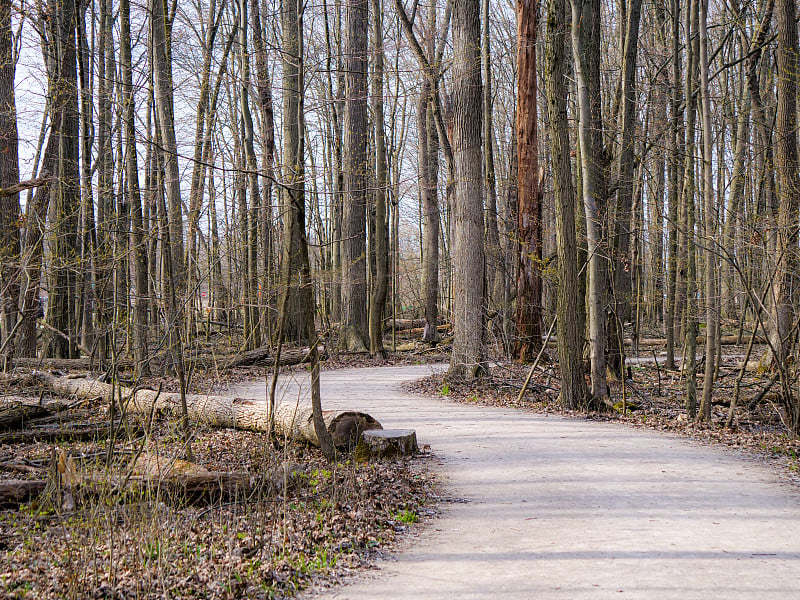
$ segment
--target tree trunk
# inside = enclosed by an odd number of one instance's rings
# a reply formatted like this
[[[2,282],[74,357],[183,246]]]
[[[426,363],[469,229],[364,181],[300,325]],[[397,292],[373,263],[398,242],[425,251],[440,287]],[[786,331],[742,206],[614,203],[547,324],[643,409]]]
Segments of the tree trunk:
[[[798,257],[798,213],[800,207],[800,181],[797,140],[797,91],[799,66],[796,4],[794,0],[776,0],[776,17],[778,38],[777,61],[777,104],[776,131],[778,140],[776,146],[776,168],[778,172],[780,196],[776,247],[778,253],[776,275],[772,285],[772,330],[770,334],[774,360],[781,373],[782,395],[791,420],[790,426],[794,434],[800,429],[800,404],[794,399],[792,391],[784,373],[792,345],[791,340],[792,324],[797,318],[798,278],[798,268],[800,264]]]
[[[303,261],[305,198],[304,180],[305,174],[305,151],[303,103],[303,52],[301,19],[297,0],[286,0],[283,12],[283,51],[283,189],[282,206],[285,217],[282,245],[282,261],[281,294],[288,294],[281,302],[281,306],[286,305],[280,318],[284,320],[283,338],[289,341],[310,344],[314,341],[307,338],[308,325],[304,321],[306,314],[301,298],[300,277]],[[302,210],[303,222],[299,220],[298,208]]]
[[[624,37],[622,85],[622,122],[617,170],[618,184],[614,229],[615,228],[614,240],[613,273],[614,310],[610,318],[616,321],[614,329],[618,331],[618,335],[609,335],[608,344],[608,367],[619,377],[624,376],[624,349],[621,344],[622,332],[625,323],[631,320],[633,266],[630,259],[630,232],[632,228],[635,166],[635,139],[637,98],[636,97],[636,70],[641,9],[642,0],[632,0],[627,7],[627,20]]]
[[[107,64],[106,55],[113,52],[113,31],[108,0],[99,0],[99,37],[97,67],[98,71],[98,145],[97,168],[98,172],[97,187],[97,243],[95,255],[97,311],[96,325],[97,355],[99,366],[103,369],[110,355],[112,323],[114,318],[113,303],[114,251],[114,218],[113,163],[111,109],[111,99],[113,95],[112,73],[107,72]]]
[[[13,59],[13,38],[10,0],[0,0],[0,188],[6,189],[19,183],[18,142],[17,121],[14,88],[15,67]],[[0,345],[5,344],[11,332],[15,327],[19,318],[18,300],[20,291],[20,201],[18,192],[0,195]],[[8,357],[13,355],[12,345],[7,343],[5,352]],[[5,358],[0,355],[0,368],[5,369]]]
[[[50,214],[53,225],[50,238],[52,245],[48,298],[47,323],[54,329],[45,338],[48,342],[43,349],[44,355],[59,358],[71,358],[77,356],[78,290],[78,227],[80,208],[79,144],[79,123],[77,71],[76,24],[75,2],[70,0],[60,3],[52,0],[49,9],[53,18],[51,39],[56,40],[55,84],[58,88],[59,101],[54,104],[54,109],[62,112],[58,140],[57,177],[54,195],[51,197]]]
[[[248,211],[244,216],[247,224],[246,231],[242,231],[246,240],[246,274],[245,283],[250,330],[245,332],[246,346],[251,349],[261,345],[260,311],[258,304],[258,242],[260,202],[258,183],[258,169],[254,146],[254,130],[249,100],[250,70],[247,37],[247,12],[248,0],[240,0],[239,13],[239,41],[241,80],[240,98],[243,129],[243,139],[244,161],[247,171],[247,191],[250,202]]]
[[[171,30],[168,26],[165,0],[151,0],[151,27],[152,43],[155,63],[154,68],[155,105],[158,117],[157,124],[163,147],[162,151],[168,216],[175,280],[181,291],[185,289],[184,251],[180,178],[175,127],[171,47]],[[175,318],[175,326],[182,329],[182,319]],[[178,299],[183,295],[179,292]]]
[[[708,17],[708,0],[700,0],[699,34],[700,56],[700,85],[702,112],[703,152],[703,215],[705,240],[704,261],[704,294],[706,321],[705,364],[703,394],[700,409],[700,418],[707,422],[711,421],[711,403],[715,372],[717,322],[718,314],[716,307],[716,249],[712,244],[715,234],[715,215],[712,163],[712,142],[713,132],[711,126],[711,102],[709,88],[709,68],[707,23]]]
[[[672,68],[670,84],[671,90],[670,109],[669,155],[668,237],[667,283],[666,287],[665,318],[666,352],[665,367],[670,370],[675,368],[674,356],[676,319],[675,305],[678,267],[678,236],[679,200],[681,185],[682,127],[683,121],[681,109],[682,104],[680,78],[681,80],[680,0],[673,0],[672,7]]]
[[[587,395],[582,358],[583,332],[579,327],[579,320],[574,318],[580,309],[581,296],[578,292],[578,276],[575,219],[575,204],[569,150],[569,129],[567,117],[567,90],[565,44],[567,29],[565,18],[566,0],[549,0],[547,6],[547,20],[544,65],[544,78],[546,91],[555,202],[558,263],[557,319],[557,334],[561,382],[560,403],[568,408],[575,409],[583,405]]]
[[[423,221],[422,276],[425,317],[423,341],[432,342],[437,340],[436,327],[438,316],[439,276],[439,236],[440,218],[437,189],[433,176],[433,165],[438,156],[431,157],[432,141],[431,120],[428,118],[432,91],[428,78],[424,76],[420,86],[417,115],[418,125],[418,163],[420,172],[419,185],[422,198]]]
[[[262,288],[265,292],[274,285],[275,263],[274,235],[272,220],[272,190],[275,173],[275,160],[276,156],[274,115],[270,75],[268,65],[268,56],[263,39],[260,10],[260,0],[252,0],[253,30],[253,40],[256,65],[258,106],[260,111],[263,143],[262,170],[263,189],[261,196],[261,207],[259,219],[261,232],[263,260],[262,271]],[[271,336],[270,309],[271,305],[267,296],[262,301],[261,324],[264,336]]]
[[[519,240],[518,257],[516,313],[517,341],[514,354],[521,362],[528,362],[534,359],[538,350],[541,346],[542,288],[540,269],[542,257],[542,212],[538,162],[536,42],[538,18],[538,3],[533,0],[517,0],[518,60],[517,73],[518,77],[516,117],[518,167],[518,199],[517,232]]]
[[[372,0],[372,14],[374,46],[373,50],[374,62],[373,70],[372,111],[375,124],[376,175],[374,249],[376,268],[370,305],[369,324],[370,354],[383,356],[385,352],[383,342],[383,319],[386,307],[388,280],[388,231],[386,193],[387,189],[387,166],[383,100],[384,64],[382,7],[380,0]]]
[[[572,40],[578,93],[579,123],[579,138],[581,154],[581,179],[587,234],[589,260],[587,285],[592,396],[600,401],[609,395],[606,377],[605,349],[606,345],[606,323],[605,306],[607,248],[603,242],[603,224],[605,217],[606,194],[604,172],[606,161],[602,140],[603,132],[600,90],[600,0],[571,0],[572,12]]]
[[[504,257],[501,246],[498,222],[498,210],[495,165],[494,164],[494,135],[492,73],[490,0],[482,0],[482,66],[484,83],[483,104],[484,121],[483,132],[484,154],[484,183],[486,190],[486,234],[485,238],[486,262],[487,306],[500,317],[492,321],[496,324],[495,332],[502,333],[503,317],[503,292],[505,288],[505,278]]]
[[[696,35],[699,17],[698,2],[704,0],[691,0],[685,19],[685,29],[687,33],[687,67],[685,77],[685,96],[687,100],[686,157],[684,181],[684,233],[686,244],[685,304],[686,314],[686,337],[685,352],[686,374],[686,409],[690,418],[695,418],[697,406],[696,391],[696,355],[697,333],[696,297],[697,283],[695,225],[695,162],[696,84],[698,67],[699,41]]]
[[[346,109],[344,154],[345,196],[343,210],[342,253],[342,324],[340,343],[341,348],[348,351],[366,352],[368,335],[366,261],[366,240],[367,132],[367,63],[368,7],[367,0],[348,0],[346,11]]]
[[[128,189],[131,222],[130,245],[132,251],[134,268],[133,319],[133,350],[136,363],[135,376],[149,375],[148,356],[148,310],[147,301],[149,276],[142,205],[139,187],[135,121],[136,111],[133,82],[132,67],[130,20],[130,0],[120,0],[120,65],[122,73],[123,116],[126,143],[125,162],[125,177]]]
[[[205,129],[208,118],[210,95],[211,66],[216,36],[219,28],[222,10],[217,17],[216,0],[209,2],[207,22],[205,26],[206,34],[203,49],[203,59],[200,76],[200,87],[196,110],[195,125],[194,148],[189,198],[187,248],[186,262],[187,268],[187,285],[186,294],[189,303],[187,313],[187,332],[190,338],[196,334],[196,308],[192,299],[195,297],[195,288],[199,273],[198,240],[200,214],[205,186],[206,162],[204,158],[207,138]]]
[[[448,377],[457,380],[470,381],[483,376],[488,370],[485,358],[484,336],[485,302],[483,190],[481,172],[482,85],[480,67],[480,0],[453,0],[452,37],[453,41],[452,138],[454,166],[453,231],[453,296],[454,334],[453,347]]]

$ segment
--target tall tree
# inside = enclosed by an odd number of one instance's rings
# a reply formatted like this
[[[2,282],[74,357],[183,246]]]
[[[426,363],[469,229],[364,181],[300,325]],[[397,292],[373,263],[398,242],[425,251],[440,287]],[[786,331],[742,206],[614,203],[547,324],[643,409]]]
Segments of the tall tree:
[[[98,73],[97,80],[98,92],[97,139],[98,143],[97,156],[97,244],[95,260],[96,275],[97,319],[97,354],[102,366],[110,354],[110,340],[113,322],[115,318],[113,310],[113,283],[115,270],[114,257],[115,234],[113,137],[112,108],[113,84],[114,79],[113,74],[108,67],[110,62],[106,57],[114,52],[112,13],[109,0],[99,0],[99,36],[97,65]]]
[[[715,206],[713,178],[712,152],[711,101],[709,88],[708,15],[708,0],[700,0],[699,36],[700,66],[701,119],[703,137],[702,164],[703,184],[703,228],[705,236],[704,247],[704,294],[706,327],[705,364],[703,394],[701,403],[700,418],[706,421],[711,421],[711,404],[715,372],[716,348],[716,336],[717,328],[714,324],[718,317],[715,286],[716,278],[716,258],[717,248],[713,246],[715,219]]]
[[[452,140],[454,164],[453,241],[453,297],[454,339],[448,377],[458,380],[474,380],[486,373],[484,334],[485,311],[483,190],[481,168],[482,91],[480,49],[480,0],[454,0],[452,22],[453,57],[452,76]]]
[[[299,277],[303,268],[303,240],[306,232],[297,212],[302,206],[304,220],[305,210],[304,163],[305,153],[303,93],[303,59],[302,22],[297,0],[285,0],[282,14],[283,98],[283,189],[281,206],[284,219],[284,228],[282,241],[281,320],[279,327],[279,337],[294,341],[309,341],[306,336],[309,329],[305,321],[307,314],[303,303]]]
[[[125,154],[125,177],[129,202],[131,223],[130,244],[133,255],[134,284],[133,303],[133,350],[136,363],[136,373],[145,375],[149,373],[148,358],[148,313],[147,306],[148,284],[148,269],[143,212],[139,183],[138,162],[136,140],[136,116],[135,93],[133,82],[130,19],[130,0],[120,0],[120,64],[122,79],[123,120],[125,132],[126,149]]]
[[[665,367],[672,370],[675,366],[674,353],[675,345],[676,309],[675,305],[678,267],[678,240],[679,200],[681,185],[681,158],[683,151],[682,87],[680,83],[681,79],[680,0],[673,0],[671,29],[672,59],[670,83],[670,126],[668,138],[669,159],[668,166],[668,239],[667,243],[668,251],[666,296],[665,307],[666,358]]]
[[[11,5],[10,0],[0,0],[0,315],[0,344],[4,344],[16,326],[19,316],[18,308],[20,263],[20,210],[19,191],[15,189],[19,182],[18,139],[16,108],[14,89],[15,69]],[[10,353],[7,345],[6,352]]]
[[[422,282],[425,324],[423,334],[423,341],[434,342],[437,338],[439,287],[439,251],[440,217],[437,183],[438,165],[438,144],[436,138],[435,125],[431,116],[431,107],[433,100],[433,87],[428,73],[421,73],[420,89],[417,105],[419,186],[421,198],[423,227],[422,266]],[[435,3],[431,3],[429,14],[426,39],[429,61],[436,61],[431,51],[435,37],[435,26],[436,20]]]
[[[154,89],[158,131],[163,147],[164,182],[168,209],[169,230],[176,280],[183,291],[185,279],[183,230],[182,217],[181,181],[178,160],[177,140],[175,132],[174,87],[172,69],[171,34],[172,20],[166,9],[166,0],[150,0],[150,19],[154,65]],[[181,298],[182,292],[177,297]]]
[[[78,277],[79,268],[78,221],[80,210],[79,139],[76,30],[77,20],[75,0],[51,0],[48,6],[52,24],[51,39],[54,43],[53,79],[61,100],[52,107],[61,113],[58,135],[58,149],[54,192],[50,199],[50,226],[51,258],[46,321],[50,327],[44,350],[44,355],[59,358],[75,358],[78,352],[77,337],[79,308]]]
[[[798,257],[798,211],[800,207],[800,179],[797,140],[797,92],[799,63],[796,6],[795,0],[776,0],[775,12],[778,38],[777,55],[777,71],[776,164],[780,185],[780,196],[776,247],[778,255],[776,273],[772,286],[772,328],[770,335],[774,356],[781,374],[782,393],[791,418],[791,429],[796,433],[800,428],[800,404],[792,399],[793,393],[786,379],[784,364],[788,359],[791,343],[792,324],[797,319],[798,271],[800,264]]]
[[[387,195],[387,165],[383,99],[384,91],[384,64],[382,7],[380,0],[372,0],[372,23],[374,59],[372,85],[372,111],[375,128],[374,138],[375,142],[375,177],[376,181],[375,204],[374,249],[376,268],[370,305],[369,324],[370,352],[374,355],[383,355],[385,352],[383,344],[383,321],[386,305],[388,282],[388,263],[389,255],[388,248]]]
[[[239,0],[239,41],[241,80],[240,96],[244,156],[247,173],[247,193],[250,202],[247,212],[243,217],[246,221],[246,230],[242,231],[245,242],[246,272],[245,285],[249,328],[246,332],[246,347],[252,349],[261,345],[260,312],[258,306],[258,235],[259,231],[260,195],[258,184],[258,168],[254,144],[254,128],[249,99],[250,79],[250,65],[247,38],[248,25],[247,16],[248,0]]]
[[[604,243],[603,226],[606,210],[606,192],[605,171],[607,164],[603,142],[602,108],[600,78],[600,23],[601,17],[599,0],[571,0],[572,14],[572,39],[578,95],[579,131],[582,197],[586,219],[587,240],[589,257],[587,286],[591,376],[591,393],[595,399],[605,399],[609,395],[606,377],[606,326],[605,303],[607,248]]]
[[[346,97],[344,157],[344,170],[345,194],[343,210],[342,249],[342,317],[340,346],[347,351],[365,352],[368,348],[367,290],[366,267],[366,236],[367,164],[367,72],[368,8],[367,0],[348,0],[346,7],[346,24],[345,41]]]
[[[632,293],[632,277],[633,269],[630,258],[630,243],[633,214],[635,155],[634,149],[635,139],[637,101],[636,82],[636,71],[641,10],[641,0],[632,0],[627,7],[627,21],[624,34],[623,67],[621,87],[622,97],[622,123],[620,137],[620,148],[617,163],[617,199],[615,215],[615,241],[613,270],[614,292],[614,310],[610,317],[608,365],[619,377],[623,376],[624,364],[624,348],[622,342],[622,327],[631,317]]]
[[[544,77],[547,101],[550,148],[556,209],[556,226],[558,265],[557,320],[557,335],[561,381],[560,402],[570,408],[578,408],[585,402],[587,394],[582,360],[583,332],[579,327],[579,320],[573,317],[579,312],[580,302],[575,222],[575,202],[570,161],[567,110],[567,85],[565,43],[567,28],[565,21],[566,0],[548,0],[547,11],[544,65]]]
[[[261,120],[262,142],[262,177],[263,187],[261,195],[260,232],[263,247],[262,256],[263,289],[267,290],[274,282],[275,245],[272,220],[273,209],[272,204],[272,190],[275,173],[276,152],[274,115],[271,79],[268,66],[268,56],[263,37],[260,10],[260,0],[252,0],[253,36],[257,82],[256,86],[258,105]],[[271,335],[271,323],[267,298],[263,298],[262,303],[263,307],[261,321],[262,328],[266,335]]]
[[[538,158],[536,45],[538,14],[538,0],[517,0],[516,8],[517,14],[518,47],[516,127],[517,131],[518,187],[518,217],[519,258],[517,280],[517,342],[515,350],[516,357],[524,362],[531,361],[541,346],[542,286],[540,270],[542,257],[542,213]]]

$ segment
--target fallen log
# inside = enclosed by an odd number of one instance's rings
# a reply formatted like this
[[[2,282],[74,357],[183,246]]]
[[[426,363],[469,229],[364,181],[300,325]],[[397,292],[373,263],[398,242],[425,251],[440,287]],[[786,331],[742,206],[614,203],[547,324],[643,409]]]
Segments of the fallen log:
[[[397,319],[393,321],[390,318],[385,321],[385,330],[390,331],[394,325],[395,331],[401,331],[411,329],[425,327],[425,319]]]
[[[413,328],[406,330],[409,336],[424,336],[425,327],[420,327],[418,328]],[[452,329],[452,325],[448,323],[440,325],[437,326],[437,332],[442,334],[449,333]]]
[[[268,346],[264,346],[250,351],[241,352],[224,366],[228,368],[258,365],[263,366],[270,366],[274,365],[274,357],[271,356],[272,348]],[[310,356],[310,347],[295,349],[282,349],[280,359],[280,366],[287,366],[306,362]],[[320,351],[321,359],[325,353],[324,347],[319,347]]]
[[[61,399],[51,400],[41,402],[28,398],[7,397],[0,404],[0,430],[7,429],[12,429],[20,426],[24,423],[34,419],[49,415],[69,409],[75,406],[75,402],[65,402]]]
[[[0,480],[0,505],[18,504],[29,500],[39,495],[46,489],[48,483],[44,480]]]
[[[40,442],[69,441],[93,441],[108,438],[111,432],[107,423],[91,423],[66,426],[57,425],[44,428],[37,428],[28,430],[14,431],[0,434],[0,444],[18,444]],[[132,424],[125,428],[124,435],[134,437],[142,433],[142,427]],[[115,424],[114,429],[118,428],[120,424]]]
[[[88,357],[66,359],[46,358],[34,358],[20,357],[14,359],[14,366],[35,369],[42,369],[61,370],[68,371],[98,369],[100,364],[95,360],[93,361]],[[134,364],[132,360],[123,359],[116,362],[117,368],[131,368]]]
[[[113,387],[108,384],[84,378],[70,378],[43,372],[34,372],[36,379],[57,394],[80,398],[101,398],[107,402],[120,398],[127,410],[139,414],[150,415],[153,411],[174,416],[181,416],[181,405],[180,394],[159,392],[146,389],[133,390],[125,387]],[[188,417],[192,421],[219,427],[228,427],[259,432],[268,432],[270,428],[268,403],[264,400],[246,399],[215,395],[191,394],[186,396]],[[283,402],[276,405],[274,418],[276,434],[283,438],[310,443],[319,447],[319,441],[314,430],[311,406],[292,402]],[[323,411],[324,422],[337,447],[346,447],[354,445],[362,431],[369,429],[381,429],[380,423],[368,414],[355,411]]]
[[[63,488],[65,498],[69,496],[70,510],[75,507],[73,497],[99,496],[106,497],[110,493],[141,493],[154,488],[186,499],[228,497],[249,492],[257,484],[264,485],[263,478],[253,477],[243,472],[218,472],[208,471],[204,473],[175,474],[162,476],[153,475],[125,477],[121,476],[92,476]],[[48,481],[44,479],[35,480],[0,480],[0,506],[12,506],[34,499],[42,494],[47,488]],[[268,484],[280,487],[281,481],[268,480]]]

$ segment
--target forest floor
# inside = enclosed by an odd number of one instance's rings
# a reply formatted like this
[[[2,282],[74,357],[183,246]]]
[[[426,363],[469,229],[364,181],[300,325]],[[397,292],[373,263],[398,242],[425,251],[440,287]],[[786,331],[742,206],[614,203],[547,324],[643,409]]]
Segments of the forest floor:
[[[185,456],[184,436],[177,420],[159,416],[150,424],[132,415],[111,437],[107,404],[89,400],[78,407],[0,433],[0,486],[13,480],[48,480],[46,492],[24,504],[0,502],[0,598],[287,598],[317,580],[334,581],[368,565],[395,545],[395,538],[434,510],[435,481],[430,471],[430,456],[360,463],[347,453],[331,466],[316,447],[293,443],[278,448],[264,434],[193,425],[191,443],[193,464],[214,472],[248,474],[251,483],[246,492],[187,493],[158,485],[130,492],[99,484],[131,476],[136,456],[158,457],[165,463]],[[265,381],[272,370],[257,367],[196,374],[191,391],[200,392],[255,378]],[[49,396],[24,369],[0,381],[0,413],[9,398],[35,400]],[[176,391],[175,378],[153,378],[139,383],[157,389]],[[326,362],[330,367],[371,362],[359,357],[338,357]],[[290,380],[306,370],[303,365],[281,369]],[[72,489],[63,485],[66,470],[82,481]],[[80,429],[84,439],[70,440],[68,432]]]

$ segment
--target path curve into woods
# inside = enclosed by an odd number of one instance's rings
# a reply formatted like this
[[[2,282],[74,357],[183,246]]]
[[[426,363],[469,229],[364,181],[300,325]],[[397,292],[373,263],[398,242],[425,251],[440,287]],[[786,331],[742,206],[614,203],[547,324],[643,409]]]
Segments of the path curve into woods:
[[[389,428],[414,427],[421,444],[430,444],[448,494],[462,501],[443,505],[443,516],[430,520],[405,548],[350,585],[316,592],[312,597],[338,600],[383,599],[572,599],[589,598],[692,599],[795,599],[800,597],[800,490],[782,482],[770,468],[741,455],[675,436],[618,425],[541,415],[516,410],[460,404],[448,400],[415,397],[401,390],[402,383],[431,374],[430,365],[338,370],[321,374],[324,407],[366,410]],[[264,383],[236,390],[263,397]],[[297,399],[298,390],[290,383],[283,393]]]

